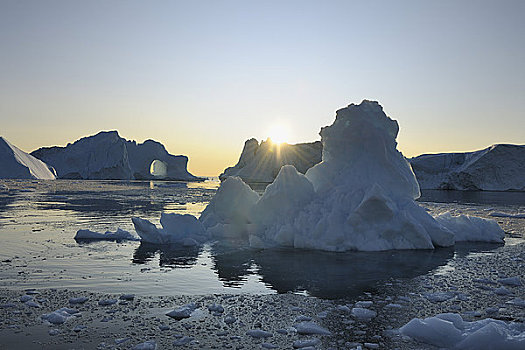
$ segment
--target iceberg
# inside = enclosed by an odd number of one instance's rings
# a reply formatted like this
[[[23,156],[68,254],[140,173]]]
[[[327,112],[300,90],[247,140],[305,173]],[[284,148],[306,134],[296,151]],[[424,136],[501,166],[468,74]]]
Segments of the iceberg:
[[[304,174],[309,168],[321,161],[322,145],[320,141],[310,143],[290,144],[284,143],[278,144],[269,139],[260,143],[253,138],[246,141],[238,162],[235,166],[227,168],[219,177],[222,182],[228,177],[238,176],[246,183],[272,183],[283,165],[293,165],[299,172]]]
[[[397,149],[398,123],[387,116],[378,102],[364,100],[360,105],[353,104],[337,111],[334,123],[321,129],[322,149],[322,161],[309,169],[303,174],[292,165],[283,165],[275,178],[261,196],[250,188],[240,177],[229,177],[223,181],[216,194],[202,213],[198,221],[209,237],[247,239],[250,246],[256,248],[287,247],[333,251],[376,251],[396,249],[432,249],[438,246],[451,246],[457,241],[479,241],[502,242],[504,231],[492,220],[469,217],[442,216],[436,219],[414,201],[420,196],[419,184],[409,163]],[[173,226],[175,233],[165,229],[158,235],[158,229],[152,224],[133,219],[138,232],[142,230],[153,236],[148,240],[153,241],[168,233],[181,237],[192,236],[191,232],[184,232],[185,225]]]
[[[54,169],[42,161],[27,153],[21,150],[17,147],[13,145],[3,137],[0,136],[0,178],[23,179],[40,179],[51,180],[56,178],[55,175]]]
[[[424,154],[410,159],[410,162],[422,189],[469,190],[508,191],[525,191],[525,145],[497,144],[485,149],[473,152],[457,153]]]
[[[33,156],[51,165],[55,168],[59,178],[74,179],[114,179],[128,180],[135,179],[139,180],[156,179],[191,181],[201,179],[187,172],[188,157],[184,156],[175,156],[168,153],[163,145],[153,140],[148,140],[143,143],[139,144],[134,141],[129,141],[119,136],[118,131],[103,131],[95,135],[82,138],[64,147],[44,147],[32,152]],[[164,168],[163,172],[154,171],[159,168]]]

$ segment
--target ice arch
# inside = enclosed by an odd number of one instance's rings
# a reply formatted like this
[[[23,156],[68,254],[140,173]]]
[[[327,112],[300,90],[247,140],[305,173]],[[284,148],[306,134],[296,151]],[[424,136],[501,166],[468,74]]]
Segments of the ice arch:
[[[166,177],[168,173],[168,167],[166,163],[162,161],[158,160],[153,160],[150,166],[150,174],[154,176],[155,177]]]

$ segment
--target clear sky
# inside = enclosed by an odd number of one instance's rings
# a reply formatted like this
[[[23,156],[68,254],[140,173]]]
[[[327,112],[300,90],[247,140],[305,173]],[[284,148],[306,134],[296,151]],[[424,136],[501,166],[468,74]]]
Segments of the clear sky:
[[[461,1],[389,1],[189,1],[48,1],[0,0],[0,134],[27,152],[42,146],[63,145],[101,130],[118,130],[123,137],[140,141],[150,138],[162,142],[171,153],[189,155],[189,171],[199,175],[217,175],[226,167],[236,163],[245,140],[251,137],[265,139],[276,124],[284,125],[289,131],[288,143],[317,141],[320,127],[331,124],[337,109],[366,98],[380,101],[388,115],[400,122],[399,148],[407,157],[429,152],[465,151],[483,148],[494,143],[525,143],[525,0]]]

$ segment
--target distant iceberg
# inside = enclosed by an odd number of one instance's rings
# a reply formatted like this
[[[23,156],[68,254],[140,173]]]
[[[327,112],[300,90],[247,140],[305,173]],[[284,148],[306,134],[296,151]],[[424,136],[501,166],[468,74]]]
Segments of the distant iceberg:
[[[246,141],[238,162],[235,166],[227,168],[219,177],[222,181],[229,177],[237,176],[247,183],[272,183],[283,165],[293,165],[300,172],[304,174],[309,168],[321,161],[322,145],[320,141],[310,143],[290,144],[285,143],[279,144],[273,142],[269,139],[260,143],[253,138]]]
[[[45,180],[56,179],[54,169],[45,163],[29,154],[21,150],[17,147],[13,145],[4,138],[0,136],[0,178],[23,179],[47,179]]]
[[[446,217],[436,220],[414,201],[420,194],[419,186],[409,163],[397,149],[396,139],[399,129],[397,122],[389,118],[378,103],[366,100],[358,105],[353,104],[337,111],[336,120],[332,125],[322,128],[320,133],[323,145],[322,162],[309,169],[304,175],[290,165],[283,166],[275,179],[260,196],[238,177],[230,177],[225,180],[198,220],[209,236],[219,239],[234,238],[246,239],[254,248],[288,247],[334,251],[346,251],[351,250],[374,251],[397,249],[432,249],[437,246],[450,246],[459,240],[501,242],[505,234],[494,221],[467,217]],[[183,231],[188,227],[194,231],[198,225],[192,222],[192,226],[180,225],[166,228],[160,233],[178,236],[177,240],[193,235]],[[151,226],[134,219],[135,228],[140,236],[145,236],[140,231],[156,232]]]
[[[44,147],[32,152],[33,156],[51,165],[55,168],[59,178],[76,179],[121,179],[126,180],[135,179],[139,180],[158,179],[192,181],[201,179],[187,172],[188,157],[180,155],[175,156],[168,153],[163,145],[153,140],[148,140],[141,144],[121,138],[117,131],[109,131],[82,138],[64,147]],[[152,168],[163,168],[163,172],[156,171]]]
[[[469,190],[508,191],[525,191],[525,145],[497,144],[482,150],[473,152],[457,153],[424,154],[409,160],[416,175],[422,189]]]

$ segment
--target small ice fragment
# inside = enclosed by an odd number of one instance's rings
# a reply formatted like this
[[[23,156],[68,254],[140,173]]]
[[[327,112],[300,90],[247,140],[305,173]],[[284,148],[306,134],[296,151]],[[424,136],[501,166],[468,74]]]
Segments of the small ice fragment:
[[[66,308],[62,308],[55,311],[41,316],[42,319],[52,324],[61,324],[67,321],[67,319],[73,315],[78,313],[78,311],[73,309]]]
[[[27,301],[33,300],[33,297],[29,295],[22,295],[24,296],[20,297],[20,301],[24,303],[29,302]]]
[[[70,298],[69,301],[70,304],[82,304],[89,300],[89,298],[85,297],[78,297],[74,298]]]
[[[379,344],[375,343],[366,343],[366,342],[363,344],[365,348],[372,349],[379,349]]]
[[[520,298],[516,298],[506,302],[509,304],[524,308],[525,308],[525,300]]]
[[[7,302],[9,303],[0,304],[0,308],[12,308],[16,307],[16,304],[11,302]]]
[[[353,316],[358,319],[364,321],[368,321],[377,316],[377,312],[364,308],[352,308],[352,312],[351,310],[352,316]]]
[[[114,341],[116,345],[124,343],[132,339],[128,337],[124,338],[120,338],[114,339],[116,340]]]
[[[263,338],[272,337],[273,335],[272,333],[259,329],[253,329],[255,330],[250,330],[246,332],[246,334],[254,338]]]
[[[261,346],[262,348],[269,349],[275,349],[279,347],[271,343],[262,343]]]
[[[499,312],[499,307],[488,307],[490,308],[486,308],[485,311],[486,313],[491,315],[495,314]]]
[[[328,315],[328,311],[321,311],[323,312],[319,312],[317,315],[317,317],[322,319],[327,317]]]
[[[192,337],[185,336],[181,338],[174,341],[173,344],[175,346],[181,346],[189,344],[190,342],[194,340],[194,338]]]
[[[313,318],[304,315],[300,315],[295,319],[295,323],[296,322],[311,321],[312,319]]]
[[[371,301],[359,301],[355,303],[355,307],[363,308],[367,308],[371,306],[374,303]]]
[[[41,305],[34,301],[30,300],[31,301],[28,301],[24,304],[30,307],[40,308],[41,306]]]
[[[297,331],[299,334],[308,335],[316,334],[323,335],[331,335],[331,332],[325,328],[322,327],[313,322],[300,322],[302,323],[295,324],[294,327]]]
[[[219,313],[223,313],[224,311],[224,307],[222,305],[213,303],[213,304],[208,305],[207,307],[210,312]]]
[[[179,320],[190,317],[192,312],[196,310],[197,306],[193,303],[189,303],[189,304],[184,305],[175,309],[170,312],[169,311],[166,315],[173,318],[177,320]]]
[[[402,305],[394,303],[390,303],[386,305],[385,304],[385,308],[399,309],[403,307]]]
[[[164,324],[161,324],[159,327],[159,328],[161,331],[165,331],[170,330],[170,327]]]
[[[107,306],[112,305],[117,303],[119,301],[116,299],[103,299],[98,301],[98,305],[103,306]]]
[[[136,345],[131,349],[135,350],[156,350],[157,346],[156,342],[154,340],[150,340]]]
[[[288,331],[284,329],[277,329],[276,331],[277,333],[285,335],[288,334]]]
[[[506,288],[507,287],[502,286],[493,290],[494,293],[500,295],[508,295],[513,293]]]
[[[119,297],[120,300],[125,300],[129,301],[134,300],[135,296],[135,294],[124,294]]]
[[[424,297],[431,302],[436,303],[445,301],[450,299],[454,297],[455,295],[454,293],[450,292],[437,292],[433,293],[427,293],[423,294]]]
[[[83,325],[78,325],[76,326],[72,329],[72,330],[77,333],[83,330],[84,329],[88,328],[87,327]]]
[[[318,345],[320,342],[320,340],[316,338],[312,338],[314,339],[305,339],[297,340],[293,342],[293,347],[297,349],[298,348],[314,347]]]
[[[235,322],[236,322],[236,318],[232,315],[228,315],[224,318],[224,322],[227,324],[231,324]]]
[[[473,279],[473,282],[485,284],[491,284],[495,285],[498,283],[492,280],[490,280],[486,278],[479,278],[477,279]]]
[[[338,305],[337,308],[338,311],[347,312],[351,312],[350,308],[348,306],[344,305]]]
[[[521,286],[522,284],[520,278],[517,276],[513,277],[511,277],[499,279],[498,282],[505,285],[512,286]]]
[[[60,330],[58,329],[52,329],[48,331],[48,334],[51,336],[55,336],[59,334],[60,334]]]

